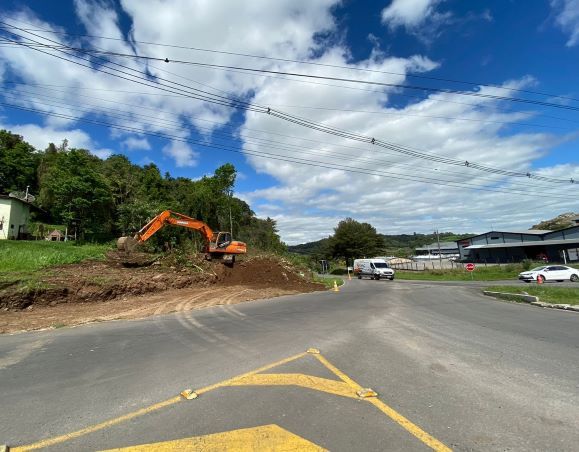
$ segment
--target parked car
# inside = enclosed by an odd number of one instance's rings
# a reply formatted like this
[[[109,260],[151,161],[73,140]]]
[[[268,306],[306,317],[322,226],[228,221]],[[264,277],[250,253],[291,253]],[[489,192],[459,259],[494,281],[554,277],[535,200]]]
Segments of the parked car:
[[[376,280],[383,278],[394,280],[395,272],[384,259],[374,258],[370,259],[358,259],[354,260],[354,274],[360,279],[365,276],[369,277]]]
[[[543,266],[537,267],[531,270],[520,273],[518,279],[528,283],[532,281],[542,282],[549,281],[559,281],[557,282],[570,281],[575,282],[579,281],[579,270],[571,267],[559,265],[553,265],[549,266]]]

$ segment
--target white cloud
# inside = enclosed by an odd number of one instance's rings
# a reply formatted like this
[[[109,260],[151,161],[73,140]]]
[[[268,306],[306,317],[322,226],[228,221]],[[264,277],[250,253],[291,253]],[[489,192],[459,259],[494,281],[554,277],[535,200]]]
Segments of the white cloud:
[[[33,124],[0,124],[0,129],[5,129],[21,136],[37,150],[45,150],[51,142],[58,146],[66,139],[68,143],[68,147],[89,150],[93,154],[104,159],[111,155],[113,151],[109,149],[99,147],[86,132],[79,129],[68,129],[70,130],[56,128],[49,126],[44,127]]]
[[[177,167],[192,167],[197,165],[198,161],[199,153],[195,152],[190,146],[185,143],[176,141],[172,141],[171,143],[162,148],[162,153],[173,158]]]
[[[550,0],[551,6],[556,12],[556,22],[561,29],[569,35],[569,38],[567,42],[567,46],[576,46],[579,42],[579,0]]]
[[[544,184],[523,179],[509,180],[463,167],[447,166],[405,156],[392,151],[316,132],[266,115],[249,113],[241,117],[240,137],[246,152],[269,152],[283,159],[317,160],[319,166],[308,166],[246,154],[247,162],[255,171],[269,175],[277,181],[266,188],[240,194],[261,215],[276,218],[284,241],[295,243],[326,237],[341,218],[348,216],[374,224],[380,232],[424,232],[436,228],[478,232],[491,225],[522,227],[536,223],[537,202],[515,193],[496,193],[471,188],[516,190],[541,194],[555,190],[567,195],[568,186],[542,188]],[[399,91],[395,88],[346,89],[337,83],[290,82],[279,78],[213,70],[199,67],[118,59],[131,68],[221,95],[225,92],[333,127],[394,142],[439,155],[517,170],[579,178],[577,164],[545,168],[540,161],[561,137],[535,132],[514,132],[506,124],[531,119],[533,112],[503,113],[496,100],[437,93],[398,109],[391,105],[391,97]],[[185,0],[121,0],[121,6],[132,22],[131,39],[294,59],[400,74],[357,71],[351,73],[363,80],[405,84],[408,73],[433,71],[439,64],[420,54],[403,58],[383,54],[377,46],[366,60],[351,64],[350,51],[341,40],[337,45],[316,38],[322,35],[340,34],[331,12],[339,0],[275,0],[200,2],[196,4]],[[65,62],[27,50],[1,46],[0,51],[0,77],[17,77],[30,85],[2,93],[12,103],[49,112],[108,120],[121,126],[188,139],[200,132],[208,142],[219,127],[230,123],[233,110],[213,104],[158,91]],[[193,60],[266,69],[307,72],[316,75],[344,76],[347,70],[162,47],[135,42],[85,39],[80,44],[171,59]],[[382,16],[389,27],[406,27],[412,34],[445,23],[449,14],[436,12],[442,1],[393,1]],[[75,119],[60,119],[38,126],[7,126],[41,148],[67,137],[74,147],[85,147],[106,154],[79,126]],[[116,13],[102,2],[76,1],[75,6],[88,35],[122,37]],[[142,163],[168,157],[181,167],[195,166],[204,154],[176,139],[164,147],[148,152]],[[116,130],[110,134],[125,149],[147,149],[151,145],[137,133]],[[577,208],[577,197],[571,192],[567,201],[541,204],[541,216]],[[38,28],[55,28],[26,12],[13,16]],[[355,166],[361,171],[386,173],[386,178],[328,168],[335,165]],[[504,84],[510,87],[530,87],[534,80],[524,78]],[[481,87],[481,93],[506,95],[504,90]],[[67,44],[76,44],[74,40],[57,35]],[[452,187],[425,182],[449,183]]]
[[[151,146],[147,139],[131,136],[121,142],[121,145],[125,148],[130,151],[137,150],[150,150]]]
[[[414,35],[424,43],[428,44],[441,33],[441,28],[453,22],[453,16],[451,12],[439,12],[436,8],[445,0],[393,0],[389,6],[385,7],[382,11],[382,23],[388,26],[392,31],[402,26],[408,32]]]
[[[422,23],[431,15],[435,12],[435,8],[442,0],[392,0],[389,6],[385,7],[382,11],[382,22],[394,28],[401,26],[409,28],[414,28]]]
[[[569,200],[546,204],[542,209],[556,214],[560,210],[572,210],[579,207],[579,202],[573,194],[574,185],[551,186],[543,191],[543,184],[522,179],[511,180],[465,168],[448,166],[417,159],[376,147],[338,138],[284,123],[268,116],[249,114],[241,135],[246,141],[246,150],[273,152],[292,158],[315,160],[326,167],[337,164],[357,167],[361,171],[385,173],[385,177],[374,176],[248,157],[254,168],[275,177],[280,182],[276,186],[247,193],[246,197],[252,204],[261,203],[256,212],[276,218],[283,238],[290,244],[327,237],[339,220],[347,216],[369,222],[385,233],[426,232],[435,228],[450,227],[457,231],[481,231],[493,224],[523,228],[535,223],[536,205],[529,198],[513,192],[536,192],[538,197],[549,197],[548,192],[569,193]],[[386,107],[391,89],[381,93],[353,91],[318,85],[312,86],[270,81],[256,95],[256,102],[262,103],[273,96],[280,105],[326,106],[337,110],[292,109],[291,113],[334,127],[408,146],[441,156],[521,171],[548,172],[553,168],[533,169],[533,162],[545,156],[548,148],[558,144],[560,137],[537,132],[510,134],[505,132],[508,123],[527,120],[532,113],[503,113],[495,100],[479,98],[467,102],[463,96],[439,93],[401,109]],[[412,66],[410,61],[392,58],[361,63],[375,70],[404,73]],[[296,137],[283,139],[284,148],[255,144],[251,130],[264,130]],[[579,165],[568,165],[555,171],[563,178],[579,176]],[[532,86],[535,80],[526,76],[520,80],[507,82],[503,87],[520,88]],[[505,95],[505,91],[496,88],[481,87],[479,93]],[[267,204],[285,206],[282,214]],[[373,72],[359,76],[372,81]],[[331,64],[347,64],[330,58]],[[444,119],[454,116],[463,120]],[[386,114],[365,113],[378,111]]]

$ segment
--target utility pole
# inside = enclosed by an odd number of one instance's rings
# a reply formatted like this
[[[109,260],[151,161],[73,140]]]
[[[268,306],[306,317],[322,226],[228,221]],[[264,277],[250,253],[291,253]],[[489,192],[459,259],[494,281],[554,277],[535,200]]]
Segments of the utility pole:
[[[230,228],[230,233],[233,240],[233,234],[232,215],[231,205],[232,199],[232,190],[230,190],[229,203],[229,210]]]
[[[437,242],[438,247],[439,259],[440,269],[442,269],[442,259],[440,243],[439,236],[439,232],[437,228],[436,232]]]

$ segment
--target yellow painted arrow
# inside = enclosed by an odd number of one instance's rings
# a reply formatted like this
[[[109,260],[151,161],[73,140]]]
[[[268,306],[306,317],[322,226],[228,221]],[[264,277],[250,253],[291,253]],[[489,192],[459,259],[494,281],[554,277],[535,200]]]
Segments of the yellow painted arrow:
[[[308,452],[317,452],[326,450],[311,442],[276,425],[272,424],[258,427],[242,429],[170,441],[140,445],[108,450],[103,452],[145,452],[152,451],[159,452],[182,451],[211,452],[225,452],[229,451],[242,452],[262,451],[281,452],[299,451]]]

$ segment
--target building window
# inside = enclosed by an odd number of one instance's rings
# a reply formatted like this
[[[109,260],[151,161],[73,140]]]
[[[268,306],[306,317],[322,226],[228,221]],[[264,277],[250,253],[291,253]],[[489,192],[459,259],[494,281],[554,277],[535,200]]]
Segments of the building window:
[[[497,236],[491,236],[491,238],[490,236],[491,240],[497,240],[501,238]]]

